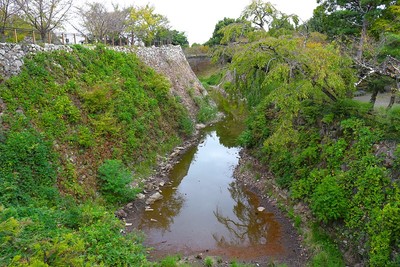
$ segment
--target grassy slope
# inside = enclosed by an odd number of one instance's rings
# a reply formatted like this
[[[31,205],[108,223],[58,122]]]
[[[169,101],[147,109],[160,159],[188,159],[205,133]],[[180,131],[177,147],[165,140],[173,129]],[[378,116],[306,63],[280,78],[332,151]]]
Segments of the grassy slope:
[[[155,163],[157,154],[167,151],[179,142],[181,137],[190,132],[187,113],[177,100],[169,95],[169,85],[166,79],[144,65],[132,54],[119,53],[99,47],[92,51],[77,45],[71,54],[61,51],[37,54],[26,59],[22,73],[0,85],[0,96],[6,106],[0,125],[0,236],[0,265],[83,265],[129,265],[138,266],[146,264],[145,253],[140,244],[140,237],[133,235],[120,236],[121,223],[112,214],[113,207],[133,197],[136,191],[127,187],[128,183],[149,171],[151,165]]]

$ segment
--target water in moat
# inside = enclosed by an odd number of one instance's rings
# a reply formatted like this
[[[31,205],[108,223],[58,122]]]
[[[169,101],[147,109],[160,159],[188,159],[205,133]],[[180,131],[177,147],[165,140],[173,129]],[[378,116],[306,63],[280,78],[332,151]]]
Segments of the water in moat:
[[[225,120],[205,129],[199,144],[188,150],[170,172],[170,184],[162,189],[163,199],[154,203],[151,207],[154,211],[144,213],[140,220],[139,227],[146,235],[145,245],[155,248],[151,253],[152,258],[160,258],[170,254],[191,255],[205,252],[210,255],[247,260],[266,256],[271,256],[283,253],[284,249],[281,243],[282,232],[280,223],[275,218],[273,213],[267,210],[259,212],[260,199],[235,181],[233,174],[234,169],[238,163],[240,147],[236,145],[236,140],[243,127],[242,122],[229,116]]]

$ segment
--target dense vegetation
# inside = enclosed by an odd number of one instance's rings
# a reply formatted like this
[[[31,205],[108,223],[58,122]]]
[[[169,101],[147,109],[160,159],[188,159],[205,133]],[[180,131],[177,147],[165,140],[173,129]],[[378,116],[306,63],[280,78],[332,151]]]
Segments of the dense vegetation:
[[[399,2],[383,0],[359,1],[320,0],[311,20],[302,24],[297,16],[284,14],[268,2],[253,0],[238,19],[225,18],[218,23],[208,44],[213,48],[199,46],[192,49],[201,52],[212,51],[215,59],[227,65],[223,86],[227,92],[245,101],[251,114],[240,140],[245,147],[273,172],[280,187],[288,191],[292,200],[308,204],[316,223],[312,233],[325,243],[316,250],[310,264],[316,266],[343,266],[344,262],[336,246],[347,252],[346,260],[371,266],[400,266],[400,146],[400,108],[394,104],[400,87]],[[13,266],[148,265],[140,235],[120,233],[124,226],[114,215],[115,208],[135,197],[139,188],[132,188],[130,184],[138,184],[156,162],[157,155],[169,150],[192,132],[193,125],[178,97],[171,97],[167,80],[141,63],[134,55],[119,53],[100,47],[91,50],[76,45],[71,53],[61,51],[31,55],[27,58],[21,74],[0,84],[0,264]],[[148,6],[138,9],[106,11],[103,5],[88,5],[80,12],[97,17],[98,9],[113,18],[124,13],[139,23],[126,28],[126,23],[109,25],[114,31],[90,34],[103,40],[123,33],[126,41],[136,31],[141,31],[140,41],[151,45],[156,39],[188,44],[184,34],[176,31],[170,32],[165,19]],[[387,109],[373,109],[377,93],[387,90],[393,94]],[[202,99],[194,99],[200,109],[198,120],[204,122],[216,112]],[[358,88],[372,92],[371,104],[357,102],[352,99]],[[159,263],[164,266],[176,266],[176,258],[170,257]],[[223,76],[218,74],[204,82],[216,86]],[[155,22],[157,31],[151,31],[146,19]],[[329,235],[321,234],[320,229],[326,229]]]
[[[273,172],[280,187],[288,190],[292,200],[307,203],[320,227],[329,230],[337,244],[345,251],[349,252],[346,260],[351,260],[372,266],[398,266],[400,262],[400,202],[399,173],[400,107],[392,104],[398,90],[399,67],[398,40],[394,25],[389,25],[385,17],[398,17],[398,4],[394,1],[321,1],[311,21],[300,26],[298,17],[282,14],[269,3],[254,0],[244,11],[239,19],[224,19],[219,22],[209,43],[214,45],[213,51],[215,60],[227,63],[227,72],[234,78],[224,84],[225,89],[232,94],[245,99],[252,114],[248,120],[248,127],[241,137],[242,144]],[[385,84],[392,87],[392,100],[387,109],[373,109],[374,98],[370,103],[361,103],[351,99],[357,87],[373,92],[384,91]],[[319,248],[310,264],[318,266],[340,266],[344,264],[341,258]],[[380,36],[375,35],[377,27],[382,31]]]
[[[34,266],[129,265],[140,266],[147,263],[144,249],[141,244],[141,237],[135,234],[120,234],[124,226],[113,214],[117,206],[134,198],[138,188],[131,188],[130,184],[147,174],[156,161],[156,155],[164,153],[180,142],[180,139],[191,132],[190,118],[178,99],[169,94],[170,85],[164,77],[144,65],[132,54],[119,53],[100,47],[91,50],[76,45],[71,53],[61,51],[31,55],[27,58],[21,74],[11,78],[0,85],[0,97],[2,104],[0,131],[0,265],[23,266]]]

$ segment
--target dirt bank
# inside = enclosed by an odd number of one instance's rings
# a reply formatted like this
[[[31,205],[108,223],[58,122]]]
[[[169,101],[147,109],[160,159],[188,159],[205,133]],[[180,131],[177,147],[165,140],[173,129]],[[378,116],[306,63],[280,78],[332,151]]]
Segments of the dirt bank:
[[[283,241],[285,247],[289,248],[285,256],[275,259],[274,263],[285,264],[288,266],[305,266],[306,263],[309,257],[309,253],[303,244],[303,239],[292,221],[284,210],[289,206],[287,192],[282,190],[275,184],[273,176],[268,169],[251,156],[247,150],[243,149],[240,153],[240,159],[238,164],[235,169],[234,174],[235,179],[245,186],[249,190],[258,195],[261,201],[260,205],[264,207],[275,214],[275,218],[282,226],[283,230],[286,234],[286,238]],[[308,213],[307,209],[303,205],[298,205],[295,212],[301,214],[306,217]],[[271,260],[267,258],[260,259],[261,266],[266,266]]]

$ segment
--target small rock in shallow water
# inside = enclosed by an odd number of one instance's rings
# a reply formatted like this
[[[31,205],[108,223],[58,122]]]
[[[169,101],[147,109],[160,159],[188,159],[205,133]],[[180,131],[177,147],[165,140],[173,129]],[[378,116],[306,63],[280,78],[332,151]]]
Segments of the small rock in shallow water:
[[[142,200],[145,198],[145,195],[141,193],[137,194],[136,198],[137,196],[137,199]]]
[[[147,199],[146,204],[149,205],[153,204],[154,202],[163,198],[163,196],[158,192],[156,192]]]

